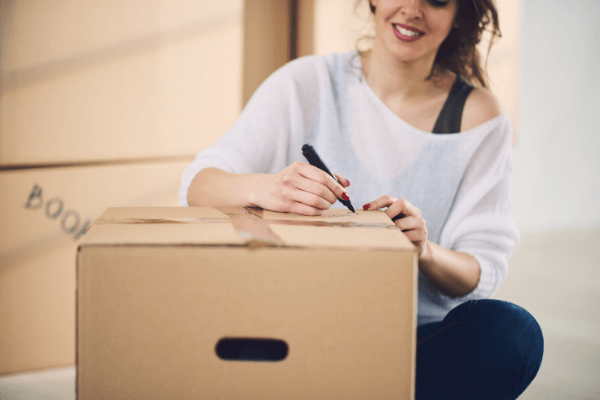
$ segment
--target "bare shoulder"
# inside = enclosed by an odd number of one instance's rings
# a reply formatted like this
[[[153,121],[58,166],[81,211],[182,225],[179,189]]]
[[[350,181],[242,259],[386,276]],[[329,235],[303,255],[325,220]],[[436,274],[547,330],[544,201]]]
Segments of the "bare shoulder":
[[[467,98],[463,111],[461,127],[461,131],[467,131],[476,127],[500,115],[504,112],[499,101],[493,93],[487,89],[478,87],[473,89]]]

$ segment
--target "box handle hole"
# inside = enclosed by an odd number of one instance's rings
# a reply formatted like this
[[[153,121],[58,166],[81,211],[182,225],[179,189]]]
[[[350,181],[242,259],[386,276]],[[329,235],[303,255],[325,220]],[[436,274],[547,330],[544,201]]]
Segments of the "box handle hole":
[[[216,352],[219,358],[229,361],[280,361],[286,358],[288,354],[288,346],[286,342],[277,339],[257,338],[221,338],[216,346]]]

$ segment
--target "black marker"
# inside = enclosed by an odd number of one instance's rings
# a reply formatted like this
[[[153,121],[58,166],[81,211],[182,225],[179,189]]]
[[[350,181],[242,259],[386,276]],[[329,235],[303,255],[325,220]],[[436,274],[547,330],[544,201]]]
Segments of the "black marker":
[[[310,164],[320,169],[330,175],[335,181],[339,183],[339,182],[335,177],[329,170],[320,158],[312,146],[308,144],[302,145],[302,152],[304,156]],[[345,200],[338,198],[339,201],[351,211],[355,214],[355,210],[350,201],[351,200]]]
[[[392,219],[393,223],[394,222],[399,219],[407,217],[406,216],[406,214],[402,212],[400,213],[394,217]]]

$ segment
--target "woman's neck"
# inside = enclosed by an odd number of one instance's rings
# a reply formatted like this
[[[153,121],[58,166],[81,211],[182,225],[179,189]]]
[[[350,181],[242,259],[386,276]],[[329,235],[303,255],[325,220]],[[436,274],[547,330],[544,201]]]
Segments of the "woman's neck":
[[[403,62],[396,59],[377,42],[375,42],[372,50],[365,52],[361,58],[364,75],[368,85],[382,100],[391,99],[396,99],[402,101],[409,101],[417,99],[437,91],[436,88],[438,86],[434,80],[427,79],[432,69],[434,60],[417,60],[410,62]]]

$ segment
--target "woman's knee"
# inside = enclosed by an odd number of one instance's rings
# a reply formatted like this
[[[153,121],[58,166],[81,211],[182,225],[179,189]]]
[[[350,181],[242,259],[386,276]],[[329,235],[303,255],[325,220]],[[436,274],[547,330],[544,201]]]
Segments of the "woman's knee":
[[[477,322],[488,325],[485,329],[489,332],[495,332],[499,348],[504,349],[507,357],[527,370],[526,374],[532,381],[541,365],[543,356],[544,344],[543,334],[540,326],[532,314],[518,305],[504,301],[492,299],[476,300],[476,302],[472,307]]]
[[[479,346],[480,355],[489,360],[490,374],[504,377],[504,381],[496,390],[505,390],[508,398],[516,398],[528,387],[539,371],[543,357],[544,341],[541,327],[531,313],[516,304],[504,301],[492,299],[474,301],[469,305],[473,320],[479,334],[487,337],[475,340],[488,342]]]
[[[544,343],[542,331],[537,321],[527,310],[513,303],[491,299],[469,301],[458,306],[449,313],[444,320],[444,325],[454,325],[466,335],[473,335],[472,340],[480,345],[480,350],[490,357],[511,357],[513,362],[526,365],[537,373],[542,360]]]

